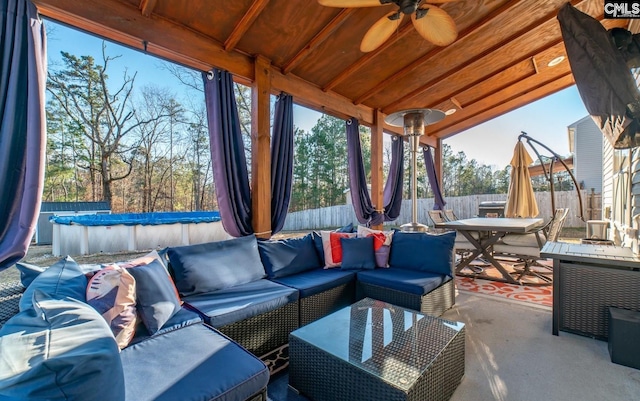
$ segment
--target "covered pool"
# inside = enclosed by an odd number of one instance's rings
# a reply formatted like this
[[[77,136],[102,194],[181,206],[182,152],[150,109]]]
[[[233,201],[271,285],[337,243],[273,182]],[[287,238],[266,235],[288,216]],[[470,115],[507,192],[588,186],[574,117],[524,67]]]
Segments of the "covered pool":
[[[103,252],[116,252],[144,250],[208,242],[226,239],[230,236],[224,231],[218,210],[205,212],[165,212],[95,215],[67,216],[51,216],[50,221],[53,225],[52,253],[57,256],[91,254]]]

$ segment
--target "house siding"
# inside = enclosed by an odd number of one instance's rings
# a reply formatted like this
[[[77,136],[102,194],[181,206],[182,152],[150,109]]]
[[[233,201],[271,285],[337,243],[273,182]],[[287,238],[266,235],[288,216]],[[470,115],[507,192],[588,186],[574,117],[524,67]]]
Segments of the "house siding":
[[[602,185],[603,165],[602,161],[603,155],[603,136],[591,117],[589,115],[568,127],[575,129],[574,140],[574,172],[577,182],[582,185],[585,190],[590,191],[593,189],[595,193],[602,193],[603,188]]]
[[[602,159],[602,198],[603,218],[610,218],[610,213],[605,212],[612,209],[613,202],[613,186],[614,164],[614,150],[612,146],[605,137],[601,134],[602,148],[603,146]]]

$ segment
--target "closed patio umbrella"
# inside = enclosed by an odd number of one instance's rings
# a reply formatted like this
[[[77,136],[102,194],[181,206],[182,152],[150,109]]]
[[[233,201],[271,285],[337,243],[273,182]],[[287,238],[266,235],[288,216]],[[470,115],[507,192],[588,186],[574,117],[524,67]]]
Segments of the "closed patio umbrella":
[[[510,163],[512,167],[508,196],[505,212],[505,217],[516,217],[525,218],[536,217],[539,213],[528,168],[533,160],[526,150],[522,142],[518,141],[514,150],[514,155]]]

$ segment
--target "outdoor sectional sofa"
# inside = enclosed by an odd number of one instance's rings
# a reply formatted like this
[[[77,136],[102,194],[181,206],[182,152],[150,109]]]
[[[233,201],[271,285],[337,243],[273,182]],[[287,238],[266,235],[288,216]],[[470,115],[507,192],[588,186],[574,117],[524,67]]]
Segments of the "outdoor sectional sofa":
[[[162,325],[150,333],[145,324],[139,324],[132,342],[119,352],[113,336],[101,315],[87,305],[83,287],[87,283],[83,272],[69,257],[45,270],[28,287],[21,299],[20,311],[0,328],[0,346],[4,353],[0,361],[0,396],[28,399],[30,394],[45,392],[50,399],[64,399],[74,394],[83,399],[120,399],[135,400],[178,399],[237,400],[266,400],[266,388],[269,378],[268,369],[258,357],[288,342],[288,334],[297,328],[364,297],[370,297],[438,316],[454,304],[454,285],[452,281],[454,233],[438,235],[398,233],[393,236],[388,268],[372,268],[368,252],[361,258],[368,263],[326,269],[320,236],[314,233],[304,237],[273,241],[261,241],[252,236],[212,243],[169,248],[160,253],[182,302]],[[46,355],[21,341],[17,333],[32,333],[36,342],[46,338],[53,343],[59,338],[68,349]],[[353,241],[344,251],[344,260],[358,259],[366,241]],[[20,359],[21,354],[39,362],[17,364],[11,358]],[[88,317],[77,324],[69,317],[83,314]],[[43,371],[56,376],[50,380],[38,379]],[[4,357],[5,349],[14,349],[8,359]],[[73,339],[73,352],[65,342]],[[8,308],[0,302],[0,310]]]

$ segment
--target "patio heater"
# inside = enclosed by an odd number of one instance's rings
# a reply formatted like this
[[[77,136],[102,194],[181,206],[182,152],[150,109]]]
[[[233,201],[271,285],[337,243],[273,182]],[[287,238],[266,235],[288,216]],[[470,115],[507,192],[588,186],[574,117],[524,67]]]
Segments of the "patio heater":
[[[428,227],[417,222],[417,154],[420,147],[420,138],[424,133],[425,126],[438,122],[445,117],[445,113],[439,110],[422,108],[424,109],[412,109],[399,111],[391,114],[385,118],[385,122],[390,125],[399,127],[404,126],[404,136],[409,140],[411,156],[411,189],[412,211],[412,222],[401,226],[401,230],[405,232],[426,232]]]

